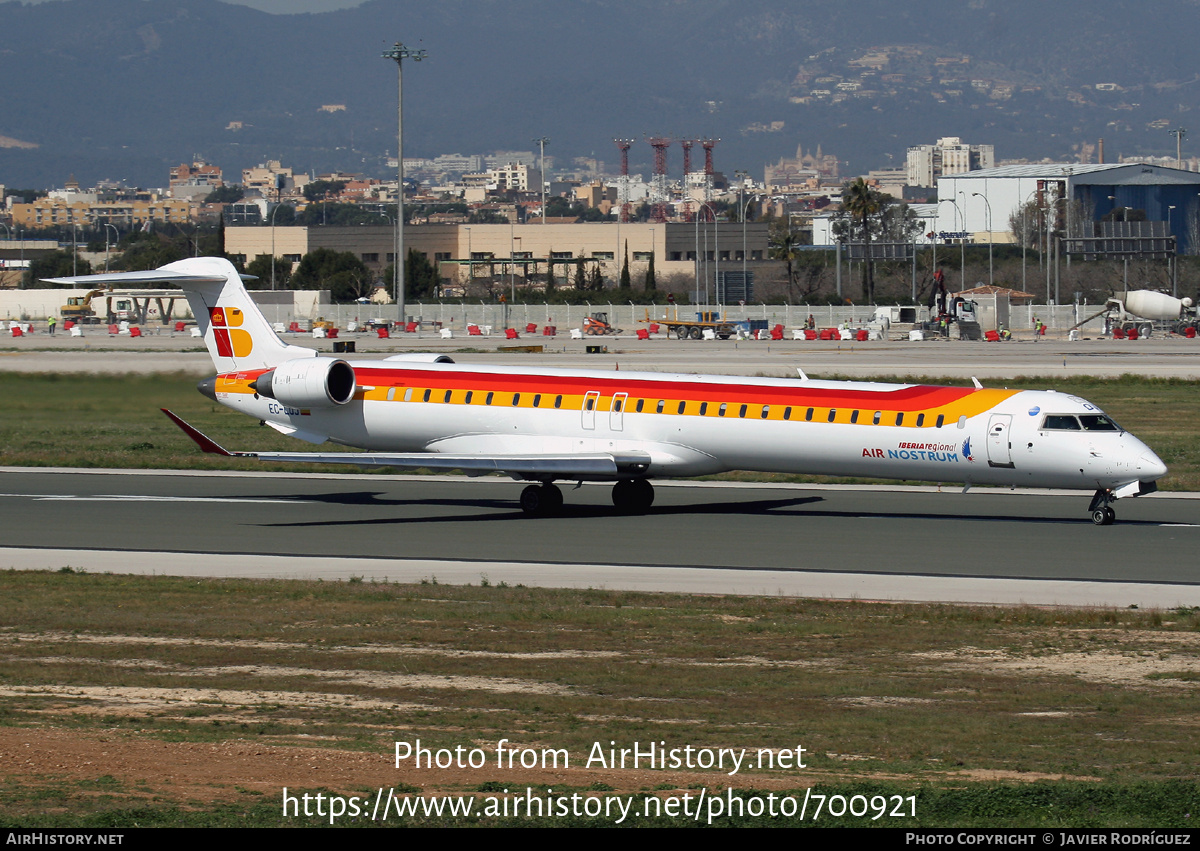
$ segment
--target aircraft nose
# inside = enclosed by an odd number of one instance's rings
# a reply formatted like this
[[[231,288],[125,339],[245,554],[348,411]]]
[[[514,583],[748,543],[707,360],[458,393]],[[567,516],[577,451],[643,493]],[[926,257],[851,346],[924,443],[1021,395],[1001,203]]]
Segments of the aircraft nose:
[[[1138,458],[1137,465],[1138,478],[1145,481],[1156,480],[1167,474],[1167,469],[1165,465],[1157,456],[1153,451],[1147,451]]]

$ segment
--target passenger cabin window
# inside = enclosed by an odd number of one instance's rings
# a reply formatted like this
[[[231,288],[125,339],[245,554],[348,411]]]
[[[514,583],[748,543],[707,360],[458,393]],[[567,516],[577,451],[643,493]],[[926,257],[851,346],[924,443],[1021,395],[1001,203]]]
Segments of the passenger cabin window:
[[[941,428],[944,423],[944,415],[939,414],[936,421],[936,427]]]
[[[761,412],[761,418],[765,419],[768,418],[769,412],[769,406],[763,405]]]
[[[554,408],[561,408],[562,401],[564,397],[560,394],[561,395],[557,395],[554,404]]]
[[[540,406],[541,394],[535,394],[533,401],[533,407],[537,408]]]
[[[830,409],[828,415],[828,419],[827,417],[828,422],[834,422],[836,417],[836,409]]]
[[[679,401],[677,409],[677,413],[681,415],[685,413],[686,407],[686,401]]]
[[[859,410],[853,410],[850,417],[850,421],[852,424],[856,424],[858,420],[859,414]]]
[[[957,427],[960,429],[964,429],[967,423],[967,417],[964,415],[960,416],[957,422]]]
[[[805,415],[805,421],[812,421],[814,414],[814,408],[808,408]]]
[[[636,412],[641,413],[644,407],[644,399],[639,398],[636,403]]]
[[[896,414],[895,423],[896,426],[900,426],[903,424],[904,414],[901,412]]]
[[[1047,415],[1043,421],[1042,430],[1081,430],[1080,424],[1076,417],[1068,415]]]
[[[473,395],[473,391],[467,391],[465,395],[464,403],[469,405],[471,403]]]
[[[718,416],[723,417],[726,415],[727,409],[727,403],[720,403],[718,410]]]
[[[593,410],[595,406],[595,398],[590,396],[586,400],[586,409],[589,411]]]
[[[783,420],[790,420],[791,414],[793,409],[789,406],[790,407],[785,407],[783,415]]]
[[[706,414],[707,406],[708,402],[703,402],[700,404],[699,413],[702,417]]]
[[[617,412],[620,412],[622,409],[622,400],[619,398],[615,398],[613,401],[612,409]]]
[[[881,421],[882,415],[881,411],[876,411],[873,416],[873,425],[879,425]]]
[[[411,402],[413,390],[410,386],[410,388],[406,388],[404,396],[404,401]]]
[[[665,408],[665,401],[660,399],[657,403],[656,409],[656,413],[660,414],[664,412]]]
[[[494,392],[488,392],[485,398],[485,405],[491,405],[493,401]]]
[[[744,418],[746,415],[748,406],[744,404],[740,406],[739,413],[739,417]]]
[[[512,406],[515,407],[519,406],[520,398],[520,393],[514,393],[512,399]]]
[[[444,403],[451,403],[452,394],[452,390],[446,390],[444,396]]]
[[[386,399],[389,401],[394,401],[396,388],[392,387],[387,390]]]
[[[425,389],[423,396],[423,402],[429,402],[431,398],[431,389]]]
[[[926,414],[922,413],[917,416],[916,426],[918,428],[922,427],[925,419],[925,415]]]

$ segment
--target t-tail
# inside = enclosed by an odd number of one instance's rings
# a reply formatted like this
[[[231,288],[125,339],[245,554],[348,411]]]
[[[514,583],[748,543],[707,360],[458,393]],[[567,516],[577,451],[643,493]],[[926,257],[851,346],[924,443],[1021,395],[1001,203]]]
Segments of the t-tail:
[[[150,271],[105,273],[96,275],[48,279],[52,283],[91,287],[135,286],[142,287],[155,284],[177,285],[184,291],[218,374],[271,368],[293,358],[310,357],[317,353],[312,349],[289,345],[280,339],[248,294],[241,276],[230,262],[224,258],[207,257],[184,259]]]

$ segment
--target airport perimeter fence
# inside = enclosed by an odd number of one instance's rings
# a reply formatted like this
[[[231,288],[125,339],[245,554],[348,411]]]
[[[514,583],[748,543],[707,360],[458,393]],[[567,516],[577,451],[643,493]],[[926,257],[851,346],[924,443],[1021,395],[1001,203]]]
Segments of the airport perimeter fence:
[[[567,335],[572,328],[581,328],[584,318],[595,312],[606,312],[611,325],[630,335],[645,327],[647,314],[652,322],[662,318],[695,319],[698,313],[713,311],[732,321],[756,320],[769,328],[782,323],[789,337],[791,329],[802,327],[811,315],[817,328],[846,326],[863,328],[874,318],[875,308],[868,306],[804,305],[675,306],[596,303],[590,305],[534,304],[492,305],[447,301],[429,303],[411,303],[406,306],[407,321],[419,323],[419,333],[435,333],[442,328],[466,335],[468,324],[491,329],[492,334],[503,335],[506,328],[514,328],[521,332],[530,325],[535,325],[539,336],[546,325],[556,327],[559,334]],[[299,316],[285,305],[262,305],[268,321],[288,327],[294,320],[305,327],[318,317],[344,330],[353,322],[361,327],[370,322],[393,323],[399,320],[398,306],[394,305],[322,305],[316,316]],[[1103,309],[1103,305],[1031,305],[1010,306],[1008,327],[1015,332],[1032,331],[1036,319],[1046,324],[1049,334],[1061,333]],[[1081,329],[1086,333],[1104,333],[1104,319],[1102,315],[1089,320]],[[929,318],[928,308],[916,307],[918,322]],[[893,332],[906,329],[908,325],[892,322]]]
[[[792,328],[802,327],[811,315],[817,328],[842,326],[863,327],[874,318],[875,310],[872,306],[751,304],[730,306],[696,305],[666,306],[600,302],[579,305],[551,304],[469,304],[461,301],[414,302],[406,305],[406,320],[419,322],[420,334],[449,328],[455,335],[466,334],[468,324],[491,329],[492,333],[502,335],[507,327],[521,331],[534,324],[540,337],[545,326],[555,326],[559,334],[567,335],[572,328],[582,328],[584,318],[595,312],[606,312],[610,323],[630,336],[645,325],[647,315],[653,321],[663,318],[693,319],[701,312],[715,312],[732,321],[752,320],[769,328],[782,323],[789,337]],[[397,305],[323,304],[299,312],[289,298],[283,303],[262,303],[260,307],[268,321],[287,329],[295,322],[306,331],[318,318],[331,322],[338,328],[346,331],[352,322],[362,327],[371,322],[393,324],[400,319]],[[1084,319],[1102,310],[1103,305],[1085,303],[1077,305],[1023,305],[1010,307],[1009,328],[1017,333],[1032,330],[1036,318],[1046,324],[1051,334],[1062,333]],[[61,291],[23,290],[0,294],[0,319],[43,322],[64,300]],[[172,316],[176,320],[192,320],[186,299],[176,299]],[[1104,316],[1091,319],[1083,328],[1084,333],[1103,333]],[[910,306],[920,322],[928,318],[928,308]],[[153,305],[148,331],[159,331],[156,309]],[[893,335],[908,326],[892,322]],[[274,302],[286,293],[272,293]]]

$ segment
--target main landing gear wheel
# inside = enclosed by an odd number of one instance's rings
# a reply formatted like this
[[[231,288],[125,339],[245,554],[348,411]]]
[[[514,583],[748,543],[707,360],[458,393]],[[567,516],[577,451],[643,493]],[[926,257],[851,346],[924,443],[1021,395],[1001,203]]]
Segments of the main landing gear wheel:
[[[521,508],[525,513],[536,516],[556,513],[563,507],[563,496],[561,490],[551,482],[543,485],[529,485],[522,492],[520,499]]]
[[[650,482],[644,479],[619,480],[614,486],[612,492],[612,500],[615,507],[623,513],[632,514],[643,514],[652,506],[654,498],[654,489]]]

